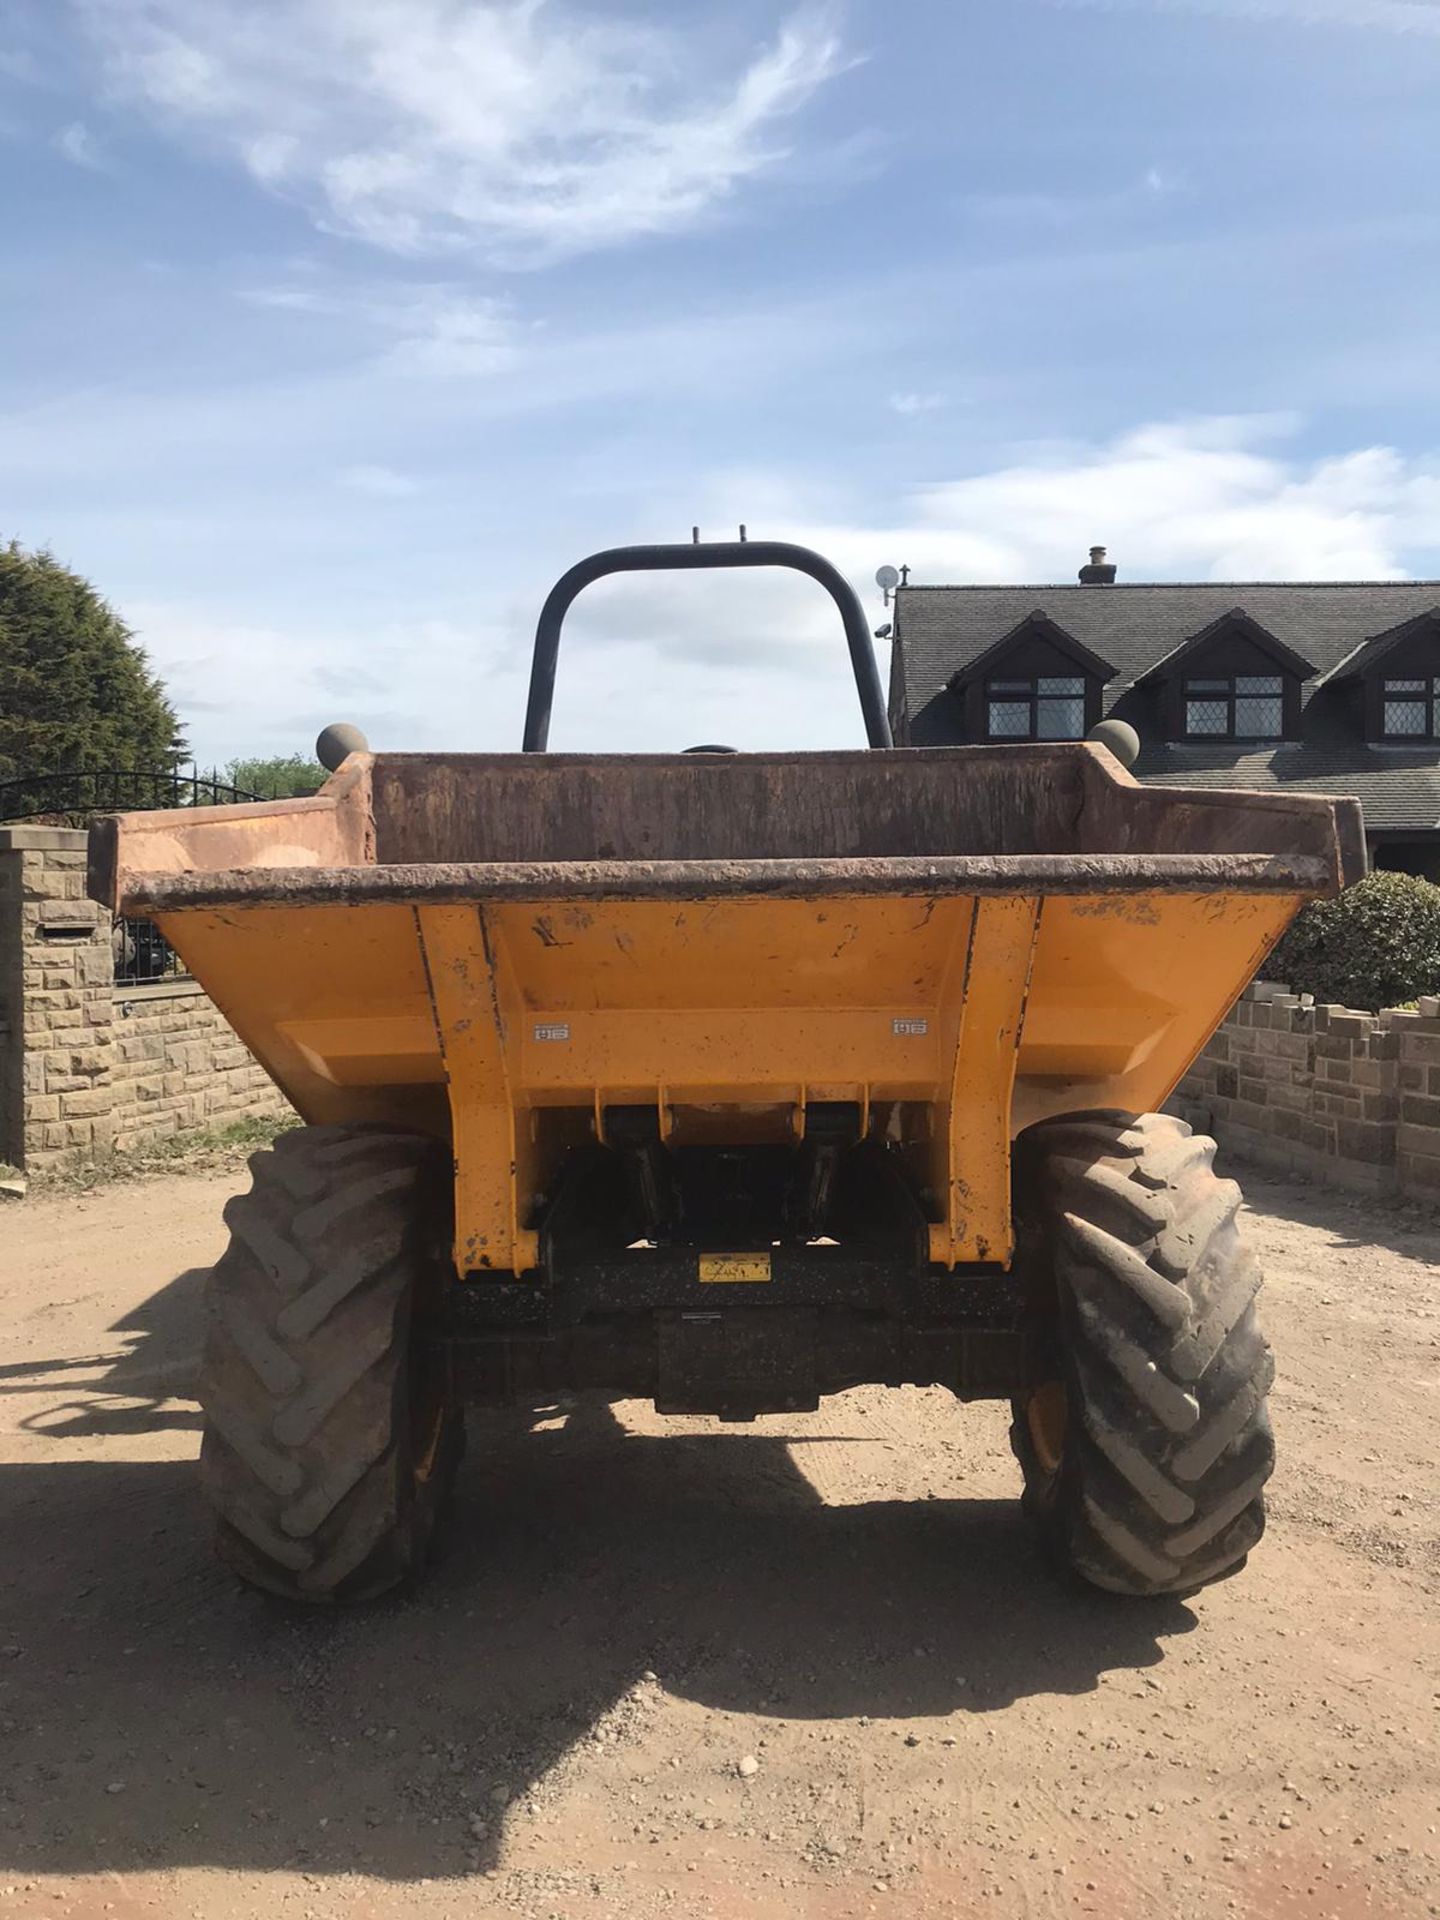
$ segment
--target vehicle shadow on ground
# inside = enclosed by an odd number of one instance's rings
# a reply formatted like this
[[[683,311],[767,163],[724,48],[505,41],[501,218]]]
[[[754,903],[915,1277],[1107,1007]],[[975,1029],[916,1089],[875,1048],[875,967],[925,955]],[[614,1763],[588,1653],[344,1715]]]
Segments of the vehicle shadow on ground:
[[[1107,1669],[1149,1667],[1196,1619],[1181,1602],[1127,1603],[1059,1586],[1044,1569],[1014,1502],[954,1499],[827,1506],[795,1465],[785,1439],[740,1429],[644,1438],[627,1431],[603,1401],[546,1413],[476,1418],[448,1551],[418,1595],[345,1614],[297,1612],[242,1590],[211,1561],[189,1461],[53,1464],[0,1467],[0,1516],[9,1573],[0,1622],[0,1734],[9,1764],[0,1776],[0,1872],[93,1871],[196,1865],[364,1872],[404,1880],[490,1868],[503,1854],[504,1804],[547,1775],[621,1701],[621,1718],[665,1713],[662,1693],[726,1712],[806,1719],[865,1715],[930,1721],[983,1756],[983,1716],[1026,1695],[1089,1692]],[[604,1764],[626,1766],[624,1727]]]
[[[206,1267],[186,1270],[112,1325],[111,1331],[128,1339],[124,1351],[0,1365],[0,1402],[24,1398],[34,1410],[14,1413],[14,1424],[22,1430],[59,1439],[133,1435],[164,1430],[199,1431],[202,1421],[192,1399],[201,1335]]]
[[[1238,1181],[1252,1210],[1277,1220],[1318,1230],[1330,1237],[1338,1249],[1368,1253],[1378,1247],[1428,1266],[1440,1265],[1440,1213],[1421,1205],[1394,1199],[1377,1199],[1267,1174],[1232,1158],[1223,1158],[1216,1164],[1223,1174]]]

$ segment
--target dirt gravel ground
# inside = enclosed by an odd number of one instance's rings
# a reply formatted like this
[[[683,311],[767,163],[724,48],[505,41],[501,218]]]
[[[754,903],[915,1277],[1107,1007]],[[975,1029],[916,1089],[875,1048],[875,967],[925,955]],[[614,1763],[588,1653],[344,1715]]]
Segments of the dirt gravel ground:
[[[1001,1407],[959,1407],[938,1392],[855,1391],[812,1416],[735,1428],[595,1402],[473,1421],[453,1546],[420,1595],[342,1616],[299,1615],[243,1591],[211,1561],[192,1483],[198,1419],[189,1400],[202,1276],[221,1245],[220,1207],[238,1179],[211,1175],[13,1204],[0,1213],[0,1916],[360,1919],[518,1915],[530,1920],[993,1915],[1404,1917],[1440,1914],[1440,1237],[1435,1221],[1303,1189],[1251,1182],[1251,1230],[1268,1268],[1280,1457],[1269,1533],[1246,1573],[1188,1603],[1128,1603],[1055,1585],[1020,1518]]]

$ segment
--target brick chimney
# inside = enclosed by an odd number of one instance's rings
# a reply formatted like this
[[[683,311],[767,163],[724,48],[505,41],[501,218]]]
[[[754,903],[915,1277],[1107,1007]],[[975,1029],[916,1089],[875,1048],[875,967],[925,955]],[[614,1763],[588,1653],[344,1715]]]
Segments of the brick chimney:
[[[1097,545],[1090,548],[1089,563],[1080,568],[1078,578],[1082,585],[1109,585],[1115,582],[1117,569],[1115,564],[1106,562],[1106,547]]]

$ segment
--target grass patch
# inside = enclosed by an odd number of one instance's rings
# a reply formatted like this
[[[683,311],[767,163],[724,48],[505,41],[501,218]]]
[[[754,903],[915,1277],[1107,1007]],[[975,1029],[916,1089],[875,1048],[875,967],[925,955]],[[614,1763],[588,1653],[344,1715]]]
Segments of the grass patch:
[[[28,1177],[31,1195],[84,1192],[115,1183],[178,1174],[222,1172],[241,1169],[251,1154],[270,1145],[277,1136],[301,1124],[294,1112],[273,1116],[249,1116],[222,1126],[183,1133],[134,1149],[40,1170]]]

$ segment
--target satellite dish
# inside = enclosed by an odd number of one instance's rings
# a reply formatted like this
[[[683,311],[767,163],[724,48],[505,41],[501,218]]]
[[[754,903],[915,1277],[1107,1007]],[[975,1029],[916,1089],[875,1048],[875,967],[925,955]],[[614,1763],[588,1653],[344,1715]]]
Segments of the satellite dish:
[[[877,570],[875,577],[875,583],[887,594],[898,586],[900,579],[899,571],[892,565],[882,565]]]

